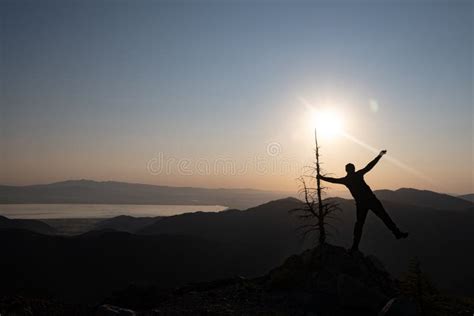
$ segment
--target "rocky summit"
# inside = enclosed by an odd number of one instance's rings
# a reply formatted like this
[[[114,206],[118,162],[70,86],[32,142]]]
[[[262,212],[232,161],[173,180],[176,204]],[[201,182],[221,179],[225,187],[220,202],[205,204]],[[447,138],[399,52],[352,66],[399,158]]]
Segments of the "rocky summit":
[[[344,248],[325,244],[290,257],[280,266],[274,269],[264,276],[254,279],[236,278],[195,284],[169,292],[157,291],[153,294],[134,288],[130,288],[110,299],[107,303],[137,310],[136,315],[176,315],[187,314],[204,315],[362,315],[416,315],[415,306],[405,304],[402,313],[395,299],[399,296],[398,283],[393,280],[380,261],[373,256],[366,256],[360,252],[349,252]]]
[[[362,315],[375,314],[382,309],[390,299],[398,294],[397,284],[390,276],[380,261],[375,256],[365,256],[360,252],[349,252],[344,248],[326,244],[306,251],[301,254],[289,257],[284,264],[270,272],[267,277],[267,288],[273,292],[280,292],[283,296],[287,295],[290,304],[295,303],[307,310],[316,311],[324,313],[329,312],[343,315],[345,311],[350,311],[350,316],[359,311]]]

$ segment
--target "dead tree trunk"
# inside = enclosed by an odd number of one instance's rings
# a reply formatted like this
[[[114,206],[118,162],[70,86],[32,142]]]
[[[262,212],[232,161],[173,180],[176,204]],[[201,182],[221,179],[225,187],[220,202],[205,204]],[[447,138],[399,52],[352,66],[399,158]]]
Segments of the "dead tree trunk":
[[[324,219],[324,207],[322,199],[322,195],[321,180],[319,179],[320,173],[319,151],[319,147],[317,137],[317,132],[315,128],[315,144],[316,172],[316,176],[318,207],[318,214],[319,222],[318,220],[319,230],[319,244],[324,244],[326,240],[326,235]]]

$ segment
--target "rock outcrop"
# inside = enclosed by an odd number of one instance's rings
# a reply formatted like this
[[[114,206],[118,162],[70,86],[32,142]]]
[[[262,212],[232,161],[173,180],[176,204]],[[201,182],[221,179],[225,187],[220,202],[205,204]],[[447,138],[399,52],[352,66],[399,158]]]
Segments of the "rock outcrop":
[[[284,264],[273,270],[268,275],[266,284],[269,290],[284,293],[300,292],[300,295],[291,295],[292,299],[296,301],[307,310],[323,313],[337,310],[341,314],[348,310],[353,316],[355,312],[366,315],[377,314],[386,304],[390,299],[398,294],[398,288],[396,282],[392,279],[379,260],[373,256],[365,256],[360,252],[348,252],[345,248],[329,245],[324,245],[306,251],[301,254],[289,257]]]
[[[359,252],[350,253],[345,248],[329,245],[324,245],[306,251],[301,254],[289,257],[283,264],[261,277],[253,279],[235,278],[191,285],[166,293],[158,290],[155,294],[134,288],[123,292],[108,303],[140,310],[143,299],[134,299],[134,296],[148,297],[147,312],[142,311],[144,316],[153,311],[153,315],[207,314],[226,315],[256,314],[275,315],[362,315],[366,316],[377,315],[385,308],[385,314],[391,310],[389,303],[392,298],[397,297],[399,292],[397,282],[392,279],[379,260],[373,256],[366,256]],[[405,315],[391,311],[391,315]],[[132,306],[139,301],[138,305]]]

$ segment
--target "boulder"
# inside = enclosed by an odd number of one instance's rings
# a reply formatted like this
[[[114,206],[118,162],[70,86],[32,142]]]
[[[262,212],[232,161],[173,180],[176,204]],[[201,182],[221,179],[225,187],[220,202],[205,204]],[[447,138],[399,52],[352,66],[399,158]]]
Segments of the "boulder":
[[[417,316],[417,308],[415,303],[405,298],[401,297],[396,297],[398,298],[393,298],[389,300],[383,308],[382,308],[378,314],[378,316]]]
[[[360,281],[352,277],[345,274],[338,275],[338,294],[337,292],[339,303],[343,308],[352,308],[368,310],[374,313],[378,312],[389,299],[388,297],[383,294],[375,287],[368,287]]]
[[[98,310],[97,308],[96,316],[135,316],[136,314],[133,310],[122,308],[115,306],[107,304],[106,304],[99,306]]]
[[[306,251],[301,254],[290,257],[279,267],[271,271],[267,277],[267,286],[270,291],[306,293],[312,297],[313,306],[306,306],[305,310],[309,310],[314,307],[323,312],[337,308],[343,310],[356,310],[367,315],[376,315],[384,305],[388,302],[390,297],[396,296],[399,291],[396,283],[385,269],[382,263],[375,256],[366,256],[360,252],[350,252],[343,248],[327,244]]]

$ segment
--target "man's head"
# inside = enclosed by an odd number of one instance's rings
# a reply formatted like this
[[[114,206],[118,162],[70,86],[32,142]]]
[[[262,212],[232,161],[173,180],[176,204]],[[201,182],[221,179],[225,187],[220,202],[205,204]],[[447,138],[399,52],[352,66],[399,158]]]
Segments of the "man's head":
[[[346,163],[345,169],[348,174],[354,173],[355,172],[355,168],[354,164],[350,163],[348,163],[347,165]]]

